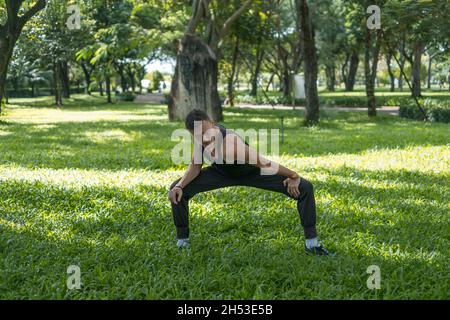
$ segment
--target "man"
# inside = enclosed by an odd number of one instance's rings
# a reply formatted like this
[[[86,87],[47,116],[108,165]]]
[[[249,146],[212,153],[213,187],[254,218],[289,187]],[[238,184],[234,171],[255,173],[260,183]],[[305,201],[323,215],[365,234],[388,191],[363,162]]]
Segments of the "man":
[[[177,247],[182,248],[189,248],[189,200],[194,196],[199,193],[231,186],[243,186],[254,187],[284,194],[297,201],[297,206],[304,231],[305,239],[305,252],[317,255],[328,255],[328,251],[321,246],[318,241],[316,227],[316,206],[312,184],[293,171],[275,162],[266,159],[260,155],[236,134],[227,130],[223,126],[213,123],[207,114],[199,110],[194,110],[187,115],[186,122],[186,127],[194,137],[194,141],[202,145],[200,159],[195,155],[184,176],[173,183],[170,188],[169,197],[172,205],[173,217],[177,232]],[[212,165],[203,170],[203,155],[210,158]]]

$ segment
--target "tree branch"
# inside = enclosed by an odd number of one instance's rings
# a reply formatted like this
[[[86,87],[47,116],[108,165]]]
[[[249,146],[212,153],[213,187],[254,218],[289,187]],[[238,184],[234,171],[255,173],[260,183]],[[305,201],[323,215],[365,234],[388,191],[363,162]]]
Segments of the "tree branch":
[[[7,21],[5,25],[8,29],[9,26],[10,31],[15,29],[14,28],[18,17],[18,13],[23,0],[8,0],[4,2],[6,2],[7,20]]]
[[[37,14],[37,13],[45,8],[47,0],[38,0],[36,4],[27,11],[24,15],[19,18],[19,22],[18,25],[20,31],[30,19]]]
[[[190,34],[194,34],[200,22],[204,15],[204,7],[210,6],[209,5],[209,1],[205,1],[205,3],[204,4],[204,0],[195,0],[193,4],[193,14],[190,20],[186,30],[186,33]]]
[[[227,20],[224,24],[221,31],[219,33],[219,40],[224,37],[231,27],[234,22],[250,7],[253,2],[253,0],[247,0],[241,8],[239,9],[230,17]]]

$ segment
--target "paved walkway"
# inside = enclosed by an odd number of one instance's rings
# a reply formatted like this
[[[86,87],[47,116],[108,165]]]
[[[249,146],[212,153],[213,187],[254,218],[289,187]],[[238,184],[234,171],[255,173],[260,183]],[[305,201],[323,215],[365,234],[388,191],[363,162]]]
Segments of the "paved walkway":
[[[150,93],[146,94],[138,95],[137,96],[134,102],[137,103],[143,103],[156,104],[160,104],[165,101],[165,98],[163,94],[155,93]]]
[[[135,103],[141,103],[158,104],[165,103],[165,97],[163,94],[155,93],[139,95],[135,98]],[[323,107],[320,109],[327,110],[352,111],[362,112],[367,113],[367,108],[365,107],[360,108],[352,107]],[[378,112],[385,113],[397,116],[399,115],[399,107],[385,106],[376,109]],[[264,109],[273,109],[272,105],[260,105],[240,103],[234,107],[241,108]],[[278,110],[291,110],[293,109],[292,105],[276,105],[274,108]],[[300,107],[295,107],[296,110],[305,110],[305,107]]]

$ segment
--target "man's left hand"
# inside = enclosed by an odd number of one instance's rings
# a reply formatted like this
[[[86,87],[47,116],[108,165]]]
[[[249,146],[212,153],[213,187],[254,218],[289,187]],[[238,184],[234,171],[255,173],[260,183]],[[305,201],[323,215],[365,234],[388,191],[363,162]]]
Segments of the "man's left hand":
[[[300,186],[301,178],[299,177],[295,177],[297,178],[287,178],[287,179],[283,181],[283,185],[288,188],[287,189],[288,193],[293,197],[297,199],[300,195],[300,191],[299,186]]]

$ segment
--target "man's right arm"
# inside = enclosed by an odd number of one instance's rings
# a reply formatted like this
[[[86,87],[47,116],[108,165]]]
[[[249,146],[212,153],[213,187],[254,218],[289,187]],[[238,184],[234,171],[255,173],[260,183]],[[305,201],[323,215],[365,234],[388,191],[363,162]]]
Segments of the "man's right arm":
[[[191,162],[187,170],[181,180],[177,183],[177,187],[183,188],[186,186],[193,180],[198,176],[202,168],[202,164],[194,164],[194,162]]]
[[[200,172],[202,167],[202,164],[196,164],[192,161],[184,175],[180,181],[170,190],[169,195],[169,199],[172,203],[177,204],[180,202],[183,195],[183,188],[186,186],[199,175]]]

